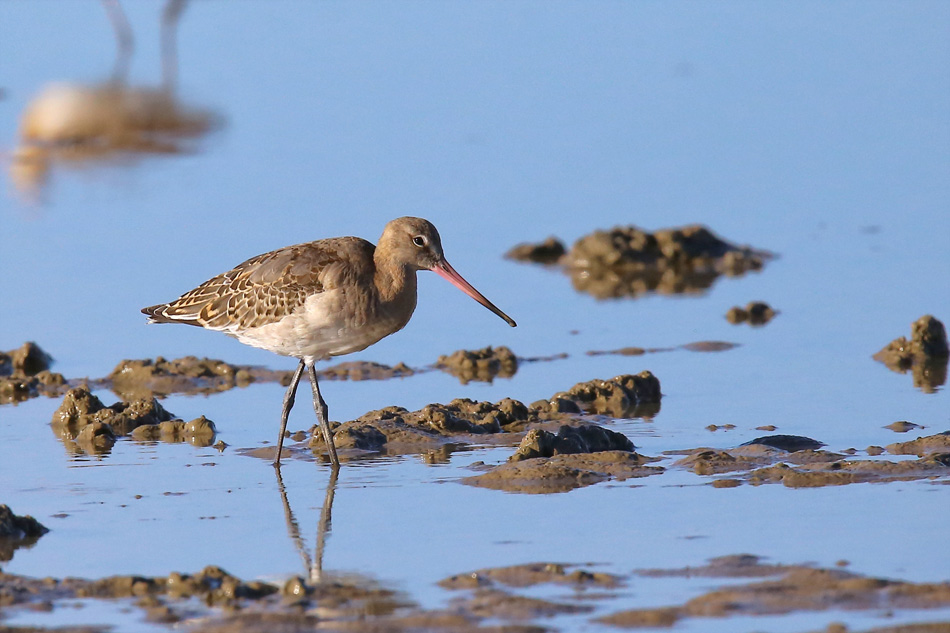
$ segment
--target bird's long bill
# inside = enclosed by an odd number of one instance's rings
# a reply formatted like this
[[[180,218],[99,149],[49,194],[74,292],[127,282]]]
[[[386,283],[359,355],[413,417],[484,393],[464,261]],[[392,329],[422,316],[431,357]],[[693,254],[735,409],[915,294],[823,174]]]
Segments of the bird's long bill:
[[[517,323],[497,307],[466,281],[448,262],[443,260],[431,268],[431,270],[461,290],[469,296],[484,306],[504,320],[512,327],[516,327]]]

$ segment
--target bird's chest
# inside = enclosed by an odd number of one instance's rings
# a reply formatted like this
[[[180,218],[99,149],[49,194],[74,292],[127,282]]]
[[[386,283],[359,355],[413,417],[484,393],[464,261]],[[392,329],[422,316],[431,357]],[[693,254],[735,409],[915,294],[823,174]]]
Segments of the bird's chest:
[[[258,327],[237,336],[242,342],[267,349],[280,354],[300,358],[322,359],[356,352],[403,328],[408,321],[414,306],[386,306],[361,294],[338,289],[328,291],[309,297],[301,307],[278,321]]]
[[[342,355],[359,351],[404,327],[410,315],[406,315],[399,310],[386,310],[377,302],[358,293],[347,293],[341,289],[324,293],[308,299],[294,324],[299,354],[316,358]]]

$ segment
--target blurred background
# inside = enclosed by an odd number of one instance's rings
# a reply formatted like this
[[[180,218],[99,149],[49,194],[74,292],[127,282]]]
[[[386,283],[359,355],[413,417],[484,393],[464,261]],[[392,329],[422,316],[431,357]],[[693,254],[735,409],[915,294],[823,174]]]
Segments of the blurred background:
[[[168,300],[252,256],[285,245],[345,234],[376,240],[388,219],[420,215],[439,227],[447,257],[461,274],[520,324],[513,330],[433,275],[421,273],[419,307],[407,328],[353,358],[422,367],[455,350],[507,344],[522,358],[567,353],[563,360],[523,365],[512,379],[463,385],[440,372],[383,383],[332,383],[323,390],[335,421],[394,403],[411,408],[455,398],[537,400],[584,380],[650,369],[663,384],[663,408],[653,422],[627,421],[617,426],[650,454],[702,445],[733,446],[756,435],[761,424],[823,440],[834,450],[895,441],[884,425],[906,418],[939,432],[950,427],[950,404],[942,382],[925,391],[870,357],[925,313],[950,322],[950,4],[941,1],[745,2],[269,2],[87,0],[64,3],[0,2],[0,350],[34,339],[57,360],[54,369],[69,378],[105,376],[121,359],[192,355],[290,370],[293,362],[196,328],[145,325],[139,308]],[[950,517],[932,490],[879,488],[900,511],[860,535],[763,540],[771,524],[742,514],[754,507],[776,507],[789,534],[812,534],[803,516],[869,516],[883,501],[867,491],[794,498],[763,490],[735,492],[735,516],[718,528],[688,508],[670,509],[670,495],[686,494],[703,508],[709,493],[652,486],[643,507],[660,521],[642,560],[614,560],[618,567],[689,564],[751,548],[786,562],[852,560],[862,572],[942,579],[950,559],[921,545]],[[727,240],[777,254],[760,272],[719,279],[704,293],[602,299],[576,291],[563,271],[504,259],[511,246],[555,235],[569,245],[594,230],[632,224],[649,230],[702,223]],[[128,467],[146,465],[174,481],[183,465],[208,455],[187,446],[142,449],[121,445],[95,469],[78,469],[44,426],[58,401],[43,399],[0,409],[0,430],[11,447],[0,468],[12,507],[41,517],[65,509],[75,515],[9,569],[44,576],[77,572],[64,554],[105,516],[81,511],[60,480],[117,502],[150,480]],[[378,560],[360,550],[361,517],[387,507],[393,538],[420,527],[404,500],[423,482],[464,476],[465,458],[446,472],[421,476],[420,464],[395,460],[341,481],[328,565],[365,572],[422,591],[441,576],[484,563],[547,559],[560,549],[555,521],[518,554],[499,546],[502,533],[468,534],[471,554],[424,562],[410,575],[401,565],[422,550],[410,547],[399,560]],[[165,406],[186,419],[202,414],[214,419],[228,444],[251,448],[272,439],[283,388],[270,383],[207,398],[171,396]],[[531,501],[531,516],[516,496],[453,488],[453,495],[470,495],[472,513],[502,506],[530,525],[540,514],[583,515],[608,493],[633,494],[625,487]],[[225,452],[227,480],[194,485],[206,491],[235,486],[277,502],[269,464]],[[141,552],[88,567],[86,573],[159,572],[211,562],[195,547],[166,558]],[[289,541],[275,554],[223,562],[233,573],[280,574],[297,564]],[[767,300],[780,314],[765,327],[732,326],[724,317],[729,307]],[[881,552],[881,544],[904,529],[924,498],[930,510],[914,528],[921,538]],[[230,497],[231,535],[256,534],[257,517]],[[200,502],[164,499],[149,510],[160,518],[173,502],[187,530]],[[678,349],[636,357],[586,354],[628,346]],[[714,354],[677,348],[699,341],[726,341],[737,346]],[[8,484],[31,453],[34,483]],[[308,429],[313,412],[300,404],[290,426]],[[450,513],[438,519],[446,549],[453,546]],[[118,469],[133,482],[104,493]],[[732,434],[709,434],[706,425],[736,423]],[[309,487],[314,464],[306,464],[295,485]],[[618,540],[630,524],[622,512],[614,518]],[[697,529],[708,538],[684,542]]]

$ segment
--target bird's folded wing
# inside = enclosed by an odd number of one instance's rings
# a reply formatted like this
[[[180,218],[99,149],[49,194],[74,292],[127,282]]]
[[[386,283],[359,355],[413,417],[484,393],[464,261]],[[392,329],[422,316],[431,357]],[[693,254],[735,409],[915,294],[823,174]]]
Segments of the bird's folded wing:
[[[224,331],[243,330],[277,321],[301,307],[309,297],[340,286],[355,277],[373,276],[364,263],[372,261],[372,244],[358,238],[334,238],[287,247],[257,256],[205,282],[172,302],[143,310],[156,322],[179,322]]]

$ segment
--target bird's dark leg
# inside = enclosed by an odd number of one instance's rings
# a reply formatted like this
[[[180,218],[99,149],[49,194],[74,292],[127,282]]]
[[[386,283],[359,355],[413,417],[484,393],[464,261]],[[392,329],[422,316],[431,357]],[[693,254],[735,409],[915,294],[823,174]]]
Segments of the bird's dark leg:
[[[331,463],[334,468],[339,468],[339,462],[333,438],[333,433],[329,426],[328,411],[327,405],[323,399],[319,389],[316,373],[313,364],[308,364],[308,370],[313,393],[313,403],[327,448],[330,456]]]
[[[296,391],[304,369],[305,363],[301,360],[296,369],[284,397],[282,410],[280,431],[277,448],[277,453],[274,462],[274,466],[279,468],[284,436],[289,415],[294,403]]]

